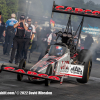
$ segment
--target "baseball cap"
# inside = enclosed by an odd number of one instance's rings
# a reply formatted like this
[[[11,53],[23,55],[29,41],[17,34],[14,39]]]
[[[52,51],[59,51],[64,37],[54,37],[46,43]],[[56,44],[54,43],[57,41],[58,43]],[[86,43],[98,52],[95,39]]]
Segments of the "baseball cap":
[[[23,16],[22,14],[20,17],[21,20],[24,20],[25,18],[24,14]]]

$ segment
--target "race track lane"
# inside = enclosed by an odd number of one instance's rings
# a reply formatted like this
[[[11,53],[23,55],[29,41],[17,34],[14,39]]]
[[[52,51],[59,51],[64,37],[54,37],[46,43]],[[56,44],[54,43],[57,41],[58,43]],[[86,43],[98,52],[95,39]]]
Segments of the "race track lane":
[[[0,91],[33,91],[31,92],[38,91],[36,92],[41,91],[47,92],[46,91],[52,92],[52,95],[31,95],[33,96],[25,95],[27,96],[21,95],[20,96],[18,95],[7,96],[0,95],[0,100],[1,100],[2,97],[2,100],[100,100],[100,63],[93,62],[93,66],[91,76],[88,83],[86,84],[81,84],[76,82],[76,79],[72,78],[65,79],[62,85],[59,84],[59,82],[52,82],[50,86],[45,88],[44,81],[37,81],[31,82],[27,80],[27,76],[24,76],[23,81],[21,82],[17,81],[17,75],[13,73],[5,72],[0,73]],[[1,52],[0,54],[0,60],[3,61],[8,62],[10,57],[11,56],[3,56]],[[33,59],[33,64],[31,64],[27,67],[31,66],[36,63],[39,56],[40,55],[35,53],[32,55],[34,55],[32,59]]]

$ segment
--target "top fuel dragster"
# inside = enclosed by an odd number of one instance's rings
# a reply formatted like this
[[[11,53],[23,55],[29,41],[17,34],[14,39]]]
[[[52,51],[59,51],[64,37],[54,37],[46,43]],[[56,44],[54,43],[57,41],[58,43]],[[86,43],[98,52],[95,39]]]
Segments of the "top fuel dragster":
[[[50,46],[50,48],[44,57],[36,64],[31,67],[30,70],[26,70],[25,67],[26,63],[24,59],[21,60],[18,68],[16,68],[12,66],[8,66],[4,64],[1,67],[1,71],[7,71],[15,73],[17,73],[17,80],[20,81],[22,80],[23,75],[27,75],[29,80],[40,79],[44,79],[45,81],[45,86],[51,85],[50,84],[50,82],[51,80],[60,81],[60,84],[62,84],[64,78],[73,77],[75,77],[79,83],[86,83],[88,82],[92,67],[92,56],[89,50],[84,49],[82,50],[78,50],[78,45],[81,32],[84,20],[84,17],[89,17],[100,18],[100,11],[96,11],[87,9],[84,9],[72,7],[57,5],[55,3],[54,1],[52,9],[52,18],[54,12],[61,13],[70,14],[68,22],[66,28],[65,32],[62,32],[60,31],[54,34],[58,35],[57,36],[57,41],[60,36],[62,40],[62,42],[60,43],[55,43],[55,44]],[[72,32],[69,32],[69,28],[71,25],[71,15],[76,15],[83,16],[82,20],[75,34],[72,34]],[[78,32],[78,35],[77,42],[75,45],[74,41],[75,37]]]

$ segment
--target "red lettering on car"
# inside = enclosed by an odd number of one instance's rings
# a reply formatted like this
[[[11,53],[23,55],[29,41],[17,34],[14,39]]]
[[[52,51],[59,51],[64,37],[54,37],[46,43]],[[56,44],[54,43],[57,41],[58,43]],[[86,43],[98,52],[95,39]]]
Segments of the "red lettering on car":
[[[92,14],[95,15],[96,15],[100,14],[100,11],[93,11]]]
[[[38,74],[39,77],[47,77],[49,75],[45,74]]]
[[[56,6],[56,10],[62,11],[62,9],[60,9],[65,7],[63,6]]]
[[[65,61],[67,65],[68,63],[69,65],[69,61]]]
[[[27,74],[33,75],[37,75],[37,73],[36,72],[28,71]]]
[[[84,10],[85,14],[92,14],[92,10],[85,10],[85,12]]]
[[[79,8],[75,8],[75,10],[76,14],[78,12],[83,12],[83,9]]]
[[[73,11],[72,7],[68,7],[63,11]]]
[[[59,81],[61,79],[58,77],[54,76],[50,76],[47,78],[57,80]]]
[[[10,67],[4,67],[5,70],[14,70],[16,68]]]
[[[75,8],[75,7],[61,6],[55,6],[55,10],[60,11],[70,12],[68,11],[75,13],[79,13],[79,15],[82,11],[82,14],[87,15],[92,15],[96,16],[100,15],[100,11],[95,11],[87,9]]]
[[[67,63],[68,65],[69,63],[69,61],[62,61],[61,64],[61,69],[65,69]]]
[[[17,69],[19,70],[15,70],[15,72],[26,73],[23,69]]]

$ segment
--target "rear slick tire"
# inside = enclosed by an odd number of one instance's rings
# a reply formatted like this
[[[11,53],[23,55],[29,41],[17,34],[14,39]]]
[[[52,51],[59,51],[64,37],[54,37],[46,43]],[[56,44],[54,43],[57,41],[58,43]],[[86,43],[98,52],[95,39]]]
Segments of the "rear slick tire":
[[[79,78],[75,79],[78,81],[76,82],[82,83],[83,83],[83,84],[88,82],[90,75],[92,67],[92,57],[90,56],[88,60],[87,58],[87,62],[86,60],[83,65],[84,65],[84,70],[82,79],[77,79]],[[83,49],[80,53],[81,53],[80,58],[81,61],[84,61],[85,58],[88,52],[88,51]]]

